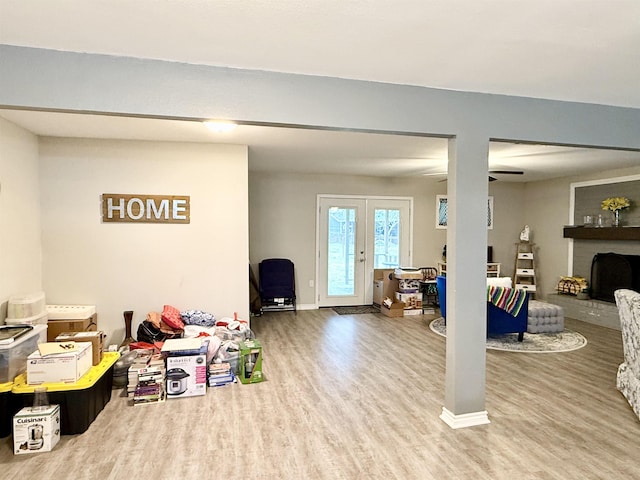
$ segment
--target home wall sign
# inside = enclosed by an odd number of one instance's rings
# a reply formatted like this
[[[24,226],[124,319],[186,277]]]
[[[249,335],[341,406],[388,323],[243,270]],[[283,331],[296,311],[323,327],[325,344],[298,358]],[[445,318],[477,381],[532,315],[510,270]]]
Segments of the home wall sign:
[[[102,222],[137,223],[177,223],[190,224],[190,196],[166,195],[106,194],[102,195]]]

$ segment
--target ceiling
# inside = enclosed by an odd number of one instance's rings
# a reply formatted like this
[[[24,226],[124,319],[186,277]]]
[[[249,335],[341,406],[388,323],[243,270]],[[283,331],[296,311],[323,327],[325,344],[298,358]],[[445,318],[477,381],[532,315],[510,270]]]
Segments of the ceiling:
[[[640,3],[636,0],[400,0],[392,3],[385,0],[258,0],[247,2],[232,0],[193,0],[189,2],[146,0],[67,0],[63,2],[0,0],[0,43],[43,48],[345,78],[640,108]],[[42,136],[137,139],[249,144],[251,170],[295,172],[408,176],[442,172],[446,167],[446,140],[435,138],[240,125],[234,132],[216,136],[197,122],[55,113],[0,110],[0,116]],[[524,169],[525,175],[495,175],[502,181],[529,181],[601,170],[604,160],[610,169],[640,164],[640,153],[502,143],[490,145],[490,169]]]

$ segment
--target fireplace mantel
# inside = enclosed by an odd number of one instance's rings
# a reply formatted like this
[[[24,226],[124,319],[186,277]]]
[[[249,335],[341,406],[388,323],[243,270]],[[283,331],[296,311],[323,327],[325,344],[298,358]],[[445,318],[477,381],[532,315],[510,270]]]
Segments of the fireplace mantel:
[[[640,240],[640,226],[608,227],[595,227],[573,226],[564,226],[564,238],[582,239],[589,240],[616,240],[627,241]]]

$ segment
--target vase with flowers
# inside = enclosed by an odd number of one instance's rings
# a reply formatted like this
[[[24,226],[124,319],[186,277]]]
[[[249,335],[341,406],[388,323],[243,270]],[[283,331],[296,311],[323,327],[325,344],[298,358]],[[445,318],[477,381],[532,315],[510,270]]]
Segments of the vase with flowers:
[[[602,201],[602,209],[613,212],[614,216],[612,226],[616,227],[621,226],[620,211],[624,209],[629,207],[631,203],[629,199],[624,197],[610,197]]]

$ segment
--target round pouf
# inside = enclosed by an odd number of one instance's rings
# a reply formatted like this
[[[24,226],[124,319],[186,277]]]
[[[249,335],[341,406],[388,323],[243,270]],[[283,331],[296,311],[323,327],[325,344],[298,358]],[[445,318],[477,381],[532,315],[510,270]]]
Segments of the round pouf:
[[[562,332],[564,329],[564,315],[562,307],[544,302],[530,299],[528,307],[528,324],[527,333],[551,333]]]

